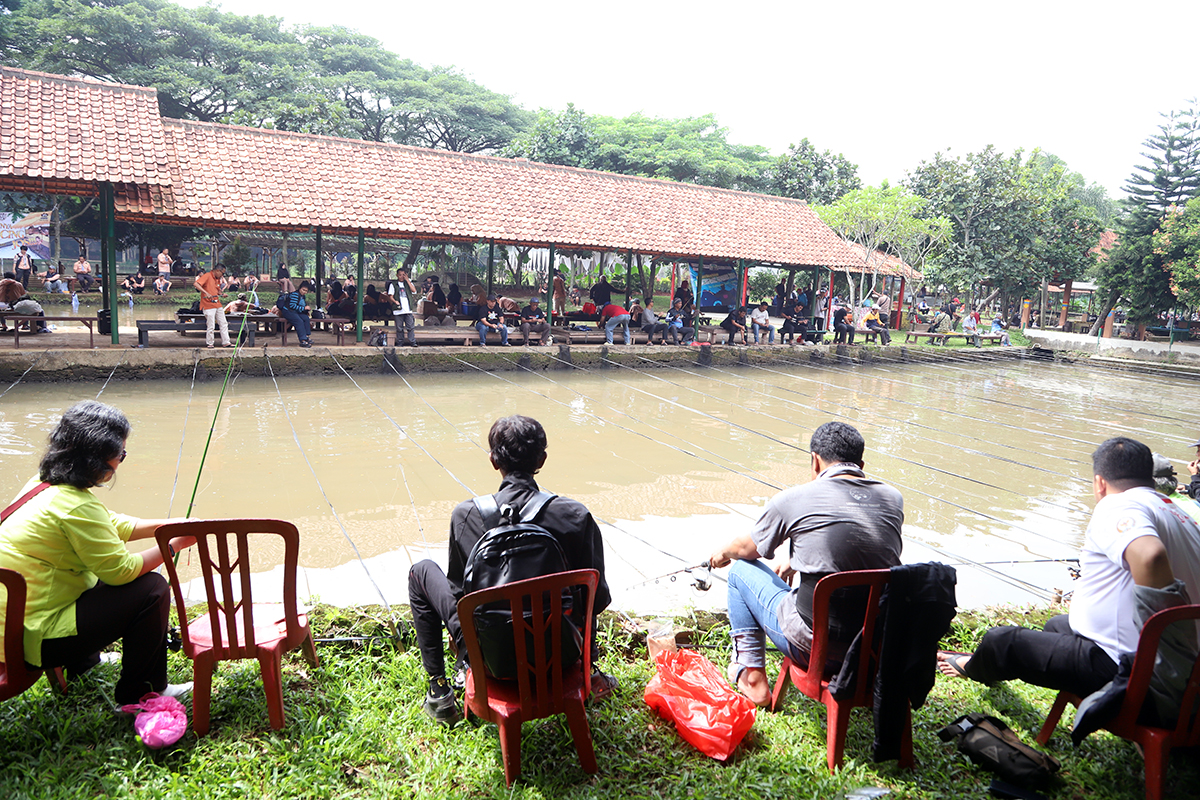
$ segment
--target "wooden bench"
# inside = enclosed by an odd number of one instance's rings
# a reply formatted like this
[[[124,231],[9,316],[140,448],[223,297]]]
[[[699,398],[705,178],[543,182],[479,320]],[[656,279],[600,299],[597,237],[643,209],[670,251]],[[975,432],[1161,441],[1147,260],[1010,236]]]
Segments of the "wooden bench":
[[[136,324],[138,332],[138,346],[143,348],[149,346],[149,333],[160,331],[173,331],[181,335],[191,332],[206,332],[206,322],[184,322],[165,320],[138,320]],[[257,326],[247,326],[244,330],[247,345],[253,347],[255,343],[255,337]],[[237,329],[233,329],[231,339],[238,336]]]
[[[342,346],[344,342],[344,335],[347,327],[353,332],[356,328],[356,321],[346,318],[324,317],[324,318],[309,320],[313,330],[321,330],[323,324],[325,330],[334,332],[337,346]],[[281,336],[280,346],[287,346],[288,331],[293,327],[284,317],[273,317]]]
[[[87,326],[89,333],[89,347],[94,349],[94,325],[99,322],[97,317],[55,316],[34,316],[15,314],[8,312],[0,315],[0,319],[13,321],[14,347],[19,349],[20,345],[21,325],[25,324],[27,333],[36,333],[35,324],[40,328],[40,323],[51,322],[77,322]]]
[[[923,339],[928,339],[931,343],[944,345],[951,333],[930,333],[929,330],[931,323],[914,323],[912,327],[905,333],[905,343],[915,342],[919,343]]]

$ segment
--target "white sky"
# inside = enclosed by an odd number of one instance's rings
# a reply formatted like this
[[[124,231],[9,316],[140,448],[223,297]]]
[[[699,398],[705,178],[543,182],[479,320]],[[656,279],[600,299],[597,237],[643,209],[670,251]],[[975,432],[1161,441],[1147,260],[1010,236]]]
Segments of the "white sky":
[[[818,148],[844,153],[867,183],[902,180],[906,172],[941,149],[964,155],[991,143],[1005,151],[1041,147],[1117,197],[1163,112],[1181,108],[1200,92],[1200,72],[1191,53],[1200,25],[1200,1],[1164,0],[1153,4],[1014,0],[1005,4],[918,0],[910,3],[747,0],[735,3],[612,0],[582,4],[533,0],[384,3],[377,0],[238,0],[221,5],[228,12],[282,16],[289,24],[342,25],[378,38],[389,50],[425,66],[453,66],[491,90],[507,94],[524,107],[561,109],[570,101],[587,113],[620,116],[636,112],[671,118],[714,113],[736,143],[764,145],[777,154],[806,136]]]

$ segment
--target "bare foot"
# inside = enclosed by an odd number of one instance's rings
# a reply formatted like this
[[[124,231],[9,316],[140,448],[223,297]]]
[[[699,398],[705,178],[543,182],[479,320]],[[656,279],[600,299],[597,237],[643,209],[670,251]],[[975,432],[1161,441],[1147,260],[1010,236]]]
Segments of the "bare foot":
[[[943,675],[954,678],[968,678],[965,669],[971,658],[971,654],[955,653],[951,652],[939,651],[938,656],[938,669]]]
[[[770,704],[771,696],[771,687],[764,669],[756,668],[744,668],[738,678],[737,683],[739,691],[760,707],[766,707]]]

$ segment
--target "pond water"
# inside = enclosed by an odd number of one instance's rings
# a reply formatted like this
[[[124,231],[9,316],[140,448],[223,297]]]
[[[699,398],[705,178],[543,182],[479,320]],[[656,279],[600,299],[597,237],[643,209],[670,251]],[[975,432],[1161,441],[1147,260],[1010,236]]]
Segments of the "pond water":
[[[689,588],[688,578],[653,580],[670,571],[702,561],[717,544],[748,530],[766,497],[809,477],[808,439],[816,425],[835,418],[855,423],[867,438],[867,472],[897,486],[905,496],[905,561],[943,560],[959,567],[959,600],[963,606],[1043,601],[1072,584],[1064,563],[1035,561],[1076,557],[1092,505],[1090,452],[1109,435],[1129,434],[1175,460],[1182,475],[1200,420],[1177,400],[1192,388],[1185,377],[1114,372],[1026,360],[952,360],[871,366],[814,366],[788,363],[736,368],[429,374],[312,377],[279,380],[235,376],[217,413],[220,382],[112,380],[100,398],[123,409],[134,424],[127,457],[113,486],[95,490],[111,509],[149,518],[186,513],[210,426],[213,438],[196,490],[194,517],[261,516],[290,519],[302,530],[303,593],[340,603],[404,602],[407,566],[426,555],[444,560],[449,514],[458,501],[494,490],[499,481],[485,454],[487,429],[495,418],[516,412],[536,417],[546,426],[550,445],[542,485],[586,503],[603,525],[610,582],[620,605],[644,613],[679,605],[722,606],[724,583],[704,595]],[[98,384],[17,384],[0,401],[0,493],[10,498],[34,471],[48,432],[64,407],[102,391]]]

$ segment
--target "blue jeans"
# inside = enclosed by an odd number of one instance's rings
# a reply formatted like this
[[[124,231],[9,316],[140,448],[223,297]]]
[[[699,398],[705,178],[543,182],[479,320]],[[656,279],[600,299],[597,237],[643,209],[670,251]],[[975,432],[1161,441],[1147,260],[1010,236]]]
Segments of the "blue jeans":
[[[773,344],[775,336],[775,328],[772,324],[764,326],[752,321],[752,327],[754,338],[756,344],[760,343],[760,331],[767,331],[769,334],[768,343]]]
[[[480,345],[486,345],[486,338],[487,334],[491,329],[481,321],[476,323],[476,327],[479,337]],[[501,337],[501,344],[506,346],[508,338],[508,330],[506,325],[501,324],[497,327]]]
[[[628,314],[611,317],[607,322],[605,327],[607,344],[613,344],[615,329],[620,325],[623,329],[624,344],[629,345],[631,341],[629,324],[632,317]]]
[[[781,602],[791,602],[791,588],[762,561],[735,560],[730,567],[728,575],[728,611],[734,648],[733,660],[743,668],[765,668],[765,637],[769,636],[772,642],[779,650],[799,663],[807,662],[807,654],[787,639],[779,628],[778,613]]]
[[[296,330],[299,340],[303,342],[309,341],[311,333],[311,327],[310,320],[307,316],[300,314],[294,310],[289,308],[281,308],[280,311],[281,316],[290,323]]]

